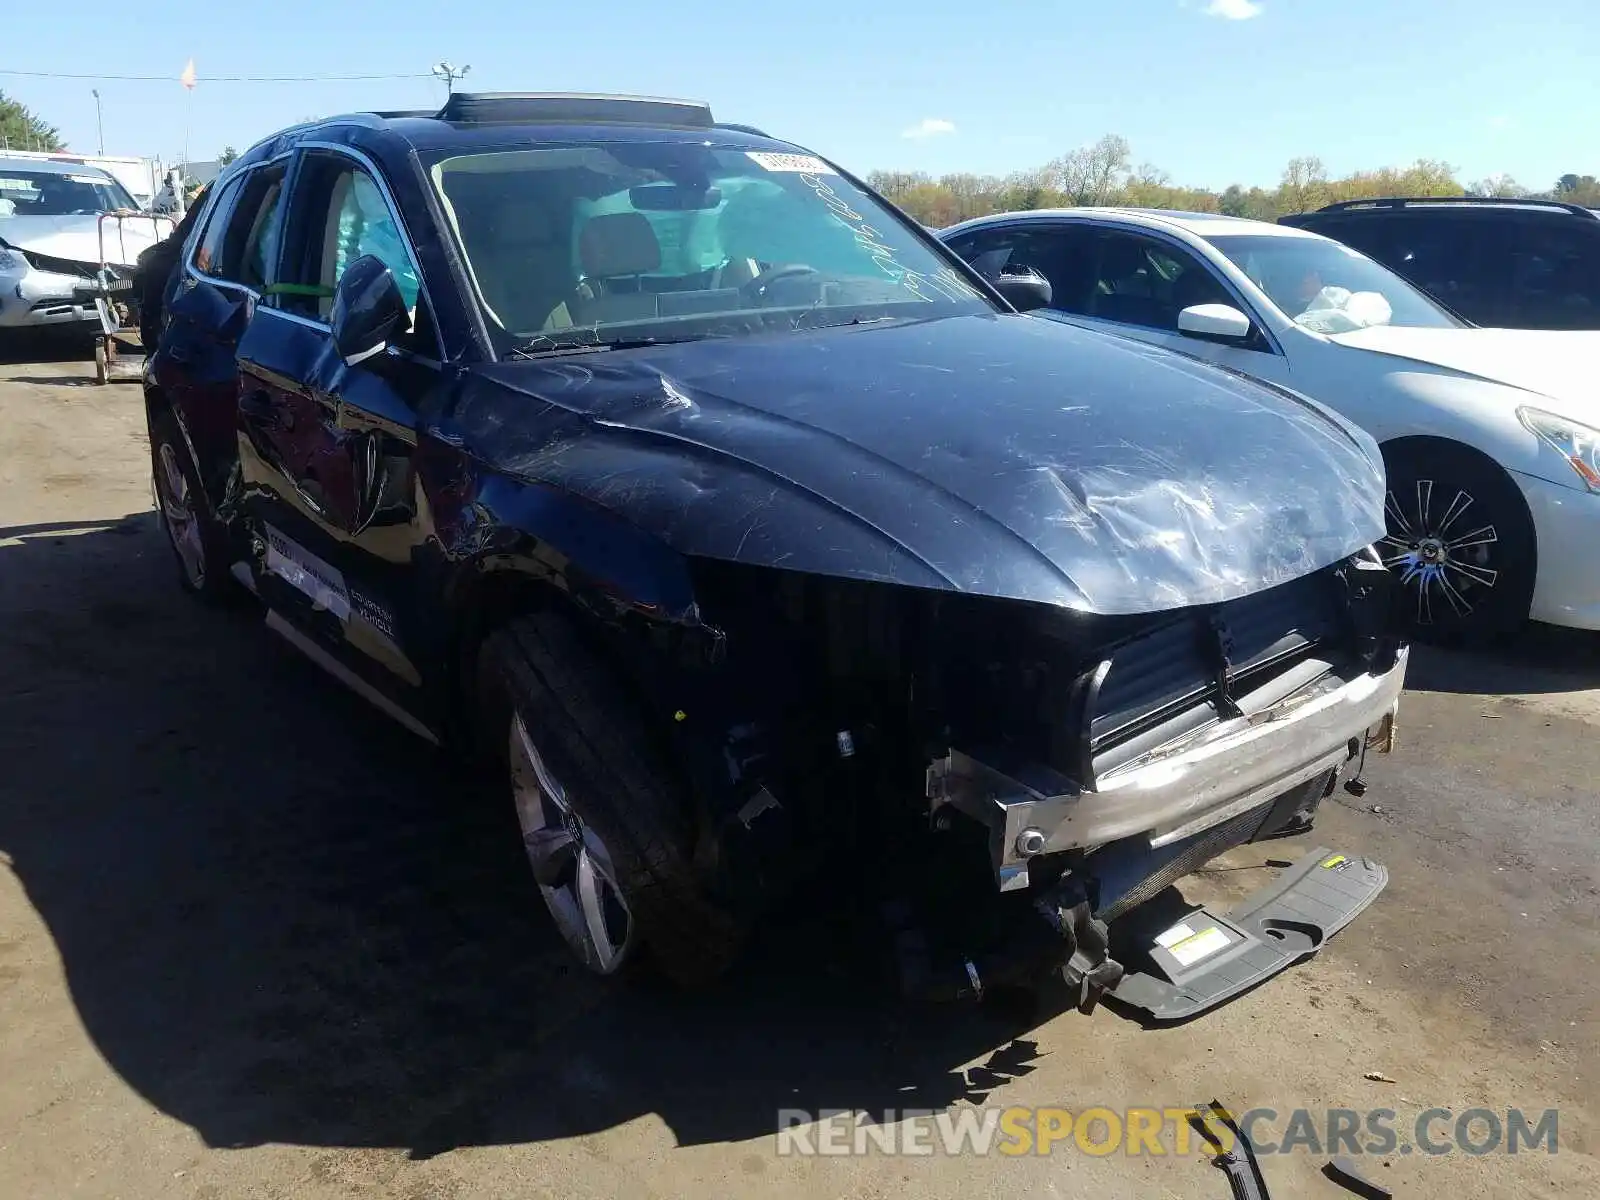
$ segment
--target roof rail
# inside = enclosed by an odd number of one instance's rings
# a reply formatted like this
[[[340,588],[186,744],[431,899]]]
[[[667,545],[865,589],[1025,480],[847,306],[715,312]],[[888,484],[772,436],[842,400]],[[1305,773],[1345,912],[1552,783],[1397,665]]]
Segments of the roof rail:
[[[750,125],[743,124],[718,122],[715,127],[721,130],[744,133],[761,137],[771,137],[765,131]]]
[[[708,104],[660,97],[570,93],[452,93],[443,107],[433,114],[439,120],[461,123],[615,123],[713,128],[715,123]]]
[[[1595,211],[1582,206],[1555,200],[1525,197],[1439,196],[1425,197],[1386,197],[1349,200],[1327,204],[1316,211],[1323,212],[1335,212],[1365,209],[1395,209],[1410,206],[1446,206],[1451,205],[1486,206],[1537,207],[1561,210],[1578,216],[1596,217]]]

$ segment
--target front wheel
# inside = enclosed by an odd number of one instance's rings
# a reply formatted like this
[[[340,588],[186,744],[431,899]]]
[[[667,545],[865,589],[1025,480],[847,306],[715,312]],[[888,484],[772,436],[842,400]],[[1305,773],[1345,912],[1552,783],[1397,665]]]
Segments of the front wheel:
[[[1410,633],[1417,637],[1475,640],[1510,632],[1525,622],[1531,601],[1536,567],[1535,534],[1525,501],[1514,483],[1498,465],[1464,449],[1426,443],[1385,452],[1388,481],[1385,509],[1387,532],[1378,549],[1402,590],[1401,618]]]
[[[488,638],[479,656],[480,715],[505,750],[510,788],[534,880],[558,932],[585,967],[601,975],[613,975],[631,967],[647,949],[663,974],[683,985],[700,985],[724,971],[740,941],[738,924],[705,897],[691,864],[692,835],[687,801],[635,708],[603,662],[585,650],[574,623],[549,610],[517,619]]]

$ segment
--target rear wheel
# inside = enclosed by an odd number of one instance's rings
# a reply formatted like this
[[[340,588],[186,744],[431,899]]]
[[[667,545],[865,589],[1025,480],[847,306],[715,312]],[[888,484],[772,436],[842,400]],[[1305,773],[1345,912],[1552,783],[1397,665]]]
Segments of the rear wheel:
[[[237,597],[239,589],[229,574],[226,530],[209,505],[198,482],[199,474],[173,414],[164,407],[153,416],[150,426],[153,481],[159,518],[178,563],[180,585],[208,601],[223,602]]]
[[[1521,493],[1501,468],[1471,451],[1433,442],[1385,450],[1388,481],[1385,509],[1387,533],[1378,549],[1402,590],[1401,617],[1414,636],[1477,639],[1512,631],[1526,620],[1532,596],[1536,561],[1534,529]]]
[[[679,785],[658,755],[633,704],[599,660],[585,650],[571,621],[549,610],[515,620],[486,640],[479,657],[482,717],[505,750],[510,786],[528,858],[543,900],[561,936],[588,970],[608,976],[629,969],[647,949],[664,975],[683,985],[703,984],[723,971],[736,953],[738,925],[703,895],[690,863],[689,807]]]

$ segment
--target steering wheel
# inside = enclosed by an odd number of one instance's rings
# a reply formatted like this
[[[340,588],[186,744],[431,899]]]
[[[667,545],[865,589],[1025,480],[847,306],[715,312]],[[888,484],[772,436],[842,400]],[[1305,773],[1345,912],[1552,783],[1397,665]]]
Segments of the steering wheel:
[[[805,264],[776,264],[764,270],[738,288],[741,294],[758,301],[764,298],[767,290],[771,285],[785,279],[790,279],[821,274],[814,268]]]

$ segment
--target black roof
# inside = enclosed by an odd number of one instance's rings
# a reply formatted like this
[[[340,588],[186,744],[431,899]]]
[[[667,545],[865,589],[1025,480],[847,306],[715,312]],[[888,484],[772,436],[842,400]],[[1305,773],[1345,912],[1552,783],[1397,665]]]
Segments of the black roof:
[[[419,153],[454,148],[485,148],[545,140],[702,140],[714,132],[719,143],[739,147],[789,150],[799,149],[748,125],[717,123],[706,103],[657,97],[576,93],[454,93],[440,109],[359,112],[332,116],[282,130],[254,146],[241,157],[241,163],[273,157],[297,143],[318,138],[371,146],[395,136]]]
[[[1528,197],[1440,196],[1436,197],[1384,197],[1350,200],[1327,204],[1314,213],[1292,214],[1279,220],[1295,224],[1296,219],[1320,214],[1373,212],[1412,209],[1462,208],[1483,211],[1507,210],[1563,216],[1567,215],[1589,218],[1600,217],[1600,212],[1578,205],[1551,199]]]

